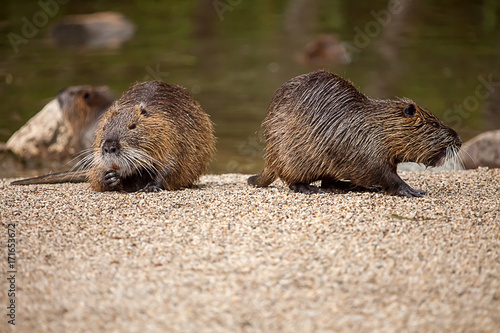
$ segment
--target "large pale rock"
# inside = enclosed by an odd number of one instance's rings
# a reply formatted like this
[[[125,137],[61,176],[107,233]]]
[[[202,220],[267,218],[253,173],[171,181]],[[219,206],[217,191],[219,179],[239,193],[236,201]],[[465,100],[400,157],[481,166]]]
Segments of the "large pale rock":
[[[10,150],[16,155],[23,160],[42,159],[55,160],[68,158],[69,154],[75,152],[68,152],[68,146],[71,140],[69,128],[63,119],[63,114],[57,99],[53,99],[38,113],[33,117],[22,127],[10,137],[6,144],[6,148]]]

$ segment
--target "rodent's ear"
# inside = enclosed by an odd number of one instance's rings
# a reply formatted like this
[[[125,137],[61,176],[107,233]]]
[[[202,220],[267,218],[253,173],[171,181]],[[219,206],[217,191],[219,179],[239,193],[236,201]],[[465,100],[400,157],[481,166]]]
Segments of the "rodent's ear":
[[[410,118],[415,116],[416,110],[416,109],[414,104],[409,104],[403,109],[403,113],[405,117]]]
[[[135,109],[138,115],[147,116],[149,115],[146,109],[144,104],[143,103],[139,103],[139,104],[135,106]]]

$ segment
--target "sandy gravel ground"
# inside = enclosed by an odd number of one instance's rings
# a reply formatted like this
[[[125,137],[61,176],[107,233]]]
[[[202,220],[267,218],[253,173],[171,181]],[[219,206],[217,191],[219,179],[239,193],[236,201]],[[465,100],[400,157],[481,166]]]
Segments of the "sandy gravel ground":
[[[248,188],[245,175],[214,175],[202,177],[199,188],[150,194],[95,193],[85,184],[10,186],[6,180],[0,181],[0,215],[2,223],[0,268],[3,273],[0,294],[0,332],[477,332],[500,332],[500,169],[473,171],[437,172],[402,172],[402,177],[415,187],[428,191],[428,195],[420,199],[408,199],[376,193],[334,193],[307,195],[292,193],[279,182],[266,189]],[[7,223],[15,223],[17,268],[16,281],[16,328],[7,323]]]

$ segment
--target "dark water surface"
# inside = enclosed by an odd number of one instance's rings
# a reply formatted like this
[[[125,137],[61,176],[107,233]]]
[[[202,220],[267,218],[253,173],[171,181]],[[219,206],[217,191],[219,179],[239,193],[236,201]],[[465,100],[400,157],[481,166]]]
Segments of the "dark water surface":
[[[500,89],[495,89],[499,76],[500,52],[500,2],[495,0],[473,1],[429,0],[425,1],[269,0],[109,1],[70,1],[66,4],[59,3],[55,14],[15,51],[7,36],[11,31],[21,36],[26,19],[31,22],[43,8],[37,0],[31,2],[3,0],[0,16],[0,141],[4,141],[47,103],[61,88],[72,85],[108,85],[117,97],[135,81],[159,79],[185,86],[214,120],[218,141],[218,153],[210,171],[214,173],[240,172],[247,173],[259,171],[263,164],[261,143],[257,134],[275,90],[289,78],[324,66],[353,82],[361,91],[372,97],[407,97],[428,108],[456,130],[465,140],[486,129],[500,128]],[[101,11],[116,11],[122,13],[136,24],[136,35],[119,50],[79,50],[55,47],[48,41],[47,34],[49,28],[65,15],[89,13]],[[305,46],[321,34],[336,34],[350,54],[350,62],[311,60],[315,64],[304,64],[300,59]]]

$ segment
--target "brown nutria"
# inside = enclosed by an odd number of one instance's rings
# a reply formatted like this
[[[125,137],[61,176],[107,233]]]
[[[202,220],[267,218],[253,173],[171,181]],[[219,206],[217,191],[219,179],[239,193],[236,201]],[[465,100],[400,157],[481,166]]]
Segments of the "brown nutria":
[[[100,87],[94,87],[87,85],[81,86],[72,86],[60,90],[57,96],[57,99],[61,109],[63,117],[70,130],[70,136],[72,136],[72,141],[70,145],[74,151],[72,153],[91,147],[93,142],[95,133],[97,129],[98,122],[103,113],[107,110],[116,99],[109,91],[108,87],[104,86]]]
[[[93,137],[97,129],[97,124],[100,117],[115,100],[114,96],[110,93],[107,87],[94,87],[87,85],[83,86],[73,86],[60,90],[56,98],[51,101],[8,139],[6,146],[24,164],[20,167],[31,169],[35,167],[57,169],[66,163],[72,161],[77,153],[92,146]]]
[[[266,143],[265,167],[261,174],[250,177],[247,182],[251,185],[266,187],[279,177],[295,192],[309,193],[318,192],[318,188],[308,184],[322,180],[321,188],[330,188],[376,190],[382,189],[391,194],[412,197],[422,196],[425,192],[413,189],[398,176],[396,169],[398,163],[411,161],[430,166],[438,165],[448,156],[456,153],[461,145],[461,141],[457,133],[448,127],[430,112],[407,99],[395,100],[380,100],[368,98],[354,87],[351,83],[332,73],[325,71],[319,71],[292,78],[278,89],[271,103],[266,117],[262,124]]]
[[[185,89],[178,86],[158,81],[149,81],[133,85],[122,97],[111,106],[101,119],[91,153],[81,161],[83,170],[55,175],[49,175],[15,182],[11,184],[23,184],[46,183],[45,179],[51,178],[50,183],[55,183],[57,179],[76,182],[89,180],[93,189],[99,191],[152,192],[162,190],[175,190],[191,186],[205,170],[215,150],[215,140],[212,123],[209,117]]]

